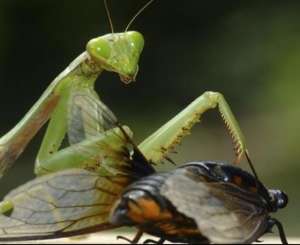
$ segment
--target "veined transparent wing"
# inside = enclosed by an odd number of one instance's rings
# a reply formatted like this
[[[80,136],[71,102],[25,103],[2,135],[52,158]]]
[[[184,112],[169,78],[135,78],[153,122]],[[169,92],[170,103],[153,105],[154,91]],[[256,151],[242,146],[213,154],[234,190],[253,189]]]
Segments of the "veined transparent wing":
[[[83,164],[83,168],[99,172],[103,175],[104,173],[113,174],[127,174],[133,177],[139,177],[153,173],[154,171],[152,167],[133,142],[131,130],[126,126],[120,124],[112,111],[102,102],[94,91],[85,88],[81,88],[73,91],[70,97],[68,128],[68,135],[71,148],[85,156],[86,160]]]
[[[187,168],[182,168],[175,171],[173,175],[167,179],[161,190],[161,194],[167,198],[175,207],[178,211],[190,218],[194,219],[201,233],[213,243],[231,244],[234,243],[247,243],[255,241],[261,236],[267,224],[267,214],[262,209],[259,203],[260,197],[256,194],[245,191],[232,184],[223,182],[208,182],[204,176],[191,174]]]
[[[68,129],[68,133],[69,143],[72,145],[80,142],[86,139],[92,138],[98,135],[103,134],[107,131],[117,126],[117,118],[109,108],[100,101],[99,97],[94,90],[88,88],[73,89],[72,95],[70,97],[69,106]]]
[[[128,184],[129,180],[125,176],[102,177],[95,173],[80,169],[71,169],[39,177],[16,189],[6,196],[0,206],[10,203],[11,209],[0,215],[0,241],[34,240],[39,239],[46,239],[71,236],[115,228],[115,227],[108,222],[110,210],[123,188]]]
[[[55,155],[59,157],[63,154],[68,154],[73,157],[67,158],[72,162],[78,159],[85,162],[79,164],[76,169],[62,170],[54,168],[57,172],[40,177],[16,189],[6,196],[0,207],[4,211],[0,217],[0,241],[8,241],[42,239],[46,239],[76,235],[114,228],[109,222],[109,214],[112,207],[121,194],[124,188],[137,178],[153,173],[153,169],[133,143],[129,128],[120,125],[111,111],[89,90],[79,89],[71,95],[71,101],[69,113],[69,135],[71,146],[62,150]],[[74,156],[84,155],[83,158]],[[59,164],[62,162],[54,161]]]

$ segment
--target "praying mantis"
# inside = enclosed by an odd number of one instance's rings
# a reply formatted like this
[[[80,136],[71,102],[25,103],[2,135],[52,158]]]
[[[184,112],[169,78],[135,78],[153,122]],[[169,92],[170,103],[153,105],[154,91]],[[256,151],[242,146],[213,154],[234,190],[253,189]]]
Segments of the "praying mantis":
[[[160,164],[190,131],[206,111],[217,107],[224,122],[233,140],[236,157],[235,164],[240,163],[244,155],[251,162],[243,133],[230,107],[221,93],[208,91],[202,94],[173,118],[148,137],[137,146],[133,143],[132,132],[129,127],[121,124],[107,107],[99,101],[99,96],[93,86],[103,71],[118,73],[123,82],[128,83],[135,80],[138,72],[138,65],[140,56],[144,47],[144,39],[141,33],[134,31],[130,31],[126,28],[125,32],[107,34],[91,40],[86,44],[86,50],[81,54],[59,75],[50,84],[40,98],[18,124],[6,134],[0,138],[0,174],[4,174],[25,149],[27,145],[45,123],[49,120],[48,126],[36,159],[34,170],[37,178],[14,191],[9,194],[0,205],[0,240],[26,240],[65,237],[114,228],[116,227],[109,222],[110,210],[118,199],[113,193],[121,193],[123,189],[137,178],[153,171],[155,164]],[[134,158],[154,164],[147,167],[139,165],[137,160],[134,165],[127,165]],[[60,149],[63,139],[68,135],[70,146]],[[132,174],[138,172],[141,176],[132,176]],[[132,166],[139,171],[131,171]]]
[[[49,124],[36,159],[35,168],[35,174],[39,176],[44,173],[43,168],[49,165],[54,166],[57,161],[57,154],[68,128],[68,109],[72,103],[70,99],[74,93],[83,90],[87,91],[93,97],[99,97],[94,89],[95,82],[103,71],[114,72],[118,74],[123,82],[129,83],[135,79],[138,72],[138,64],[139,58],[144,46],[144,40],[141,33],[134,31],[126,31],[123,33],[112,33],[98,37],[89,41],[86,46],[86,51],[81,54],[60,74],[55,78],[44,92],[40,98],[16,126],[6,134],[0,138],[0,175],[3,175],[5,172],[24,150],[30,141],[44,124],[50,119]],[[245,140],[240,128],[228,105],[223,96],[219,93],[207,92],[197,99],[186,109],[167,124],[143,142],[141,146],[146,152],[157,142],[156,137],[164,132],[166,136],[160,139],[167,141],[164,146],[166,150],[171,147],[177,139],[177,135],[181,135],[182,131],[188,131],[191,127],[196,119],[207,110],[218,106],[222,116],[234,140],[237,157],[236,161],[239,162],[244,152],[247,152]],[[64,169],[66,165],[64,159],[69,159],[63,156],[59,161],[59,169]],[[154,161],[159,160],[160,156],[157,157],[155,153],[149,153],[150,159]],[[80,166],[79,162],[75,161],[70,167]],[[150,1],[140,12],[149,5],[153,1]],[[175,133],[177,131],[181,133]]]

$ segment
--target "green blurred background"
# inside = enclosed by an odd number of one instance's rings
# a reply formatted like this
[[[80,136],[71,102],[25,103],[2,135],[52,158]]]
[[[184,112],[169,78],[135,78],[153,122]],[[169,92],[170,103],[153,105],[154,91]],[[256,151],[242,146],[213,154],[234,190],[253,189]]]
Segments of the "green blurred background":
[[[252,157],[260,177],[267,186],[281,189],[287,192],[290,198],[289,206],[275,215],[285,224],[287,233],[292,236],[299,236],[300,169],[299,160],[300,118],[299,99],[300,81],[300,1],[183,1],[177,2],[156,0],[136,21],[131,28],[140,31],[145,37],[145,48],[141,58],[139,75],[136,83],[127,86],[121,83],[117,75],[108,73],[102,74],[97,84],[97,88],[102,98],[118,116],[121,121],[131,126],[135,133],[135,139],[139,142],[182,109],[206,90],[214,90],[223,93],[237,116],[244,131]],[[87,41],[92,38],[110,32],[102,1],[41,0],[0,0],[0,100],[1,110],[0,131],[2,135],[15,125],[38,98],[53,78],[57,75],[79,54],[84,50]],[[217,112],[212,111],[206,114],[201,124],[197,125],[179,148],[179,154],[171,156],[176,162],[181,163],[192,160],[210,159],[228,161],[233,160],[232,145]],[[1,181],[1,197],[9,190],[33,177],[33,165],[43,131],[32,142],[10,172]],[[110,5],[116,31],[122,31],[132,17],[146,1],[132,0],[123,1],[111,0]]]

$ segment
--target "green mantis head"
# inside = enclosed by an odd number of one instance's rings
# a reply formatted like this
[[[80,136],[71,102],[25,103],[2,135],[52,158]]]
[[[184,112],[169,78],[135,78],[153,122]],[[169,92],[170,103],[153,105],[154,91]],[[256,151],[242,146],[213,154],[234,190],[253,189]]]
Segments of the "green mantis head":
[[[93,59],[102,66],[105,70],[115,72],[119,74],[122,81],[127,82],[134,81],[138,71],[138,63],[140,55],[143,49],[144,44],[144,40],[143,36],[139,32],[133,31],[128,31],[123,33],[113,33],[98,37],[89,41],[87,45],[87,51]]]

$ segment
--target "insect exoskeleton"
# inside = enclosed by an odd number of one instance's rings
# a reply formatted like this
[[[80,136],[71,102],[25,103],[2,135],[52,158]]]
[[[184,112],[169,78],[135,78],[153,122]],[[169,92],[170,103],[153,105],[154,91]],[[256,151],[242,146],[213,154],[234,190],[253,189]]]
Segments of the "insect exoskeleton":
[[[255,241],[264,234],[270,231],[275,222],[268,214],[274,212],[279,208],[284,208],[288,201],[287,197],[282,191],[266,189],[263,184],[247,172],[237,167],[217,162],[207,161],[205,162],[193,162],[185,164],[168,173],[157,173],[143,178],[128,186],[124,191],[112,210],[110,220],[113,224],[135,226],[147,233],[174,242],[201,243],[249,243]]]
[[[130,81],[134,81],[138,71],[138,62],[139,58],[144,46],[144,39],[141,33],[134,31],[128,31],[121,33],[115,33],[109,34],[95,38],[91,40],[87,43],[87,51],[94,61],[98,63],[106,70],[118,73],[123,82]]]

